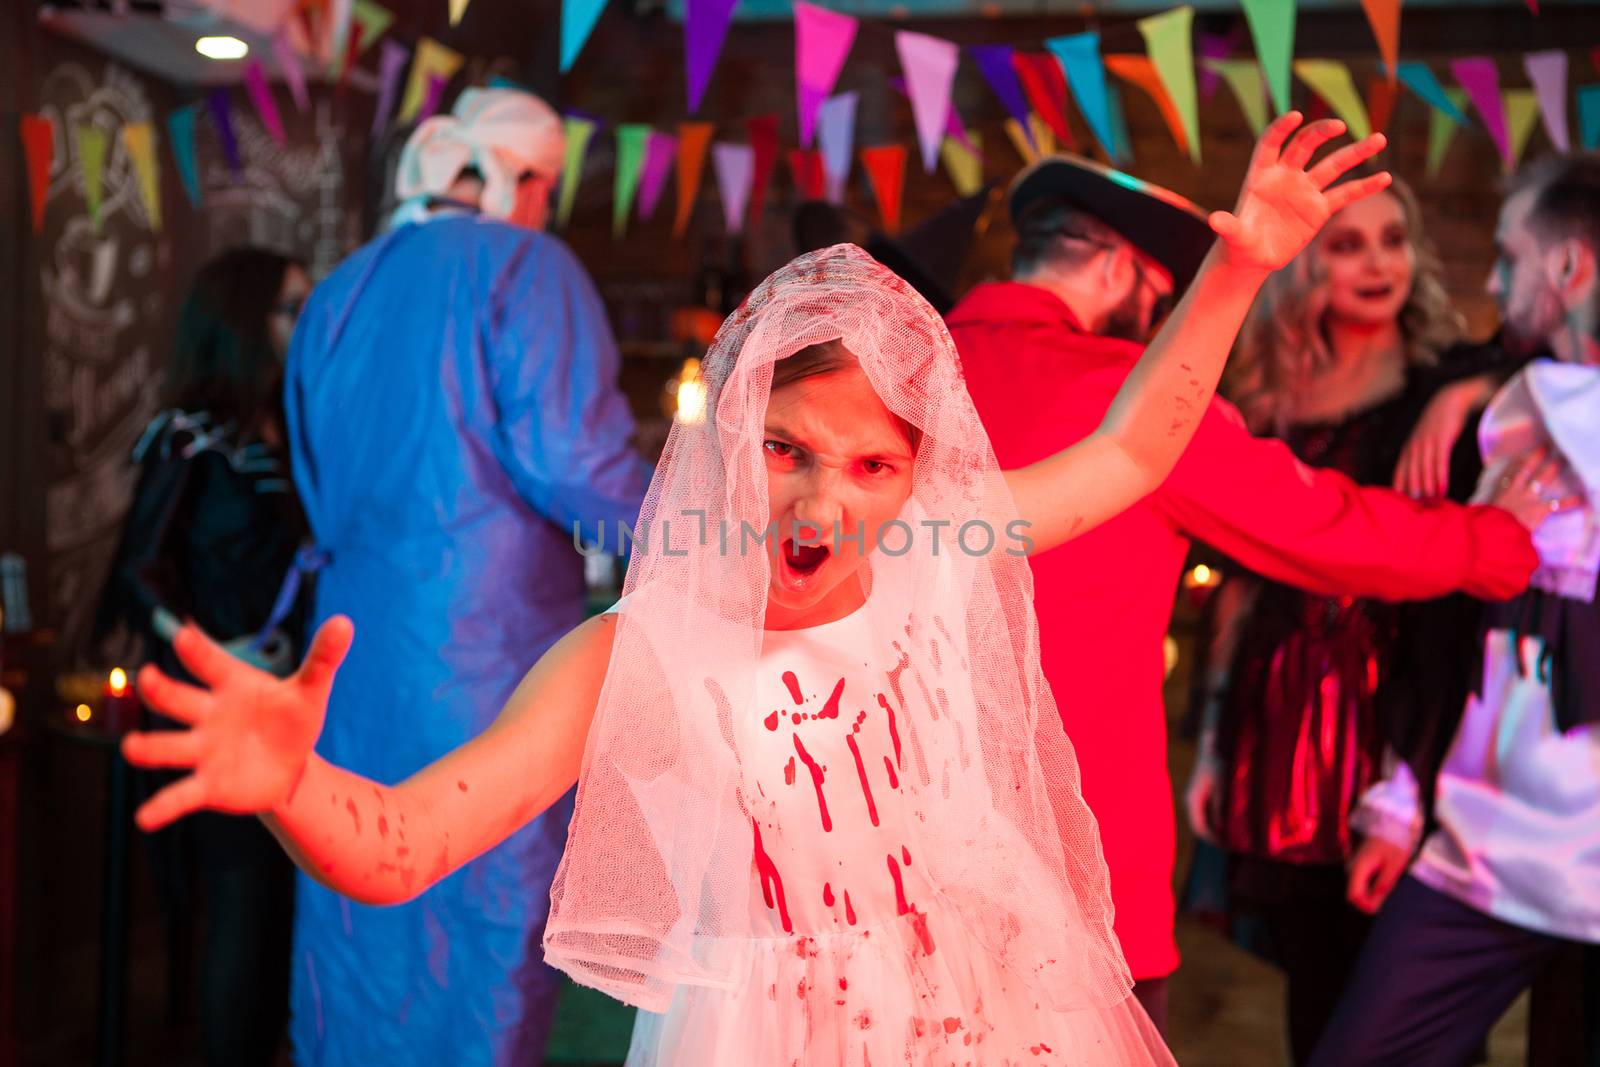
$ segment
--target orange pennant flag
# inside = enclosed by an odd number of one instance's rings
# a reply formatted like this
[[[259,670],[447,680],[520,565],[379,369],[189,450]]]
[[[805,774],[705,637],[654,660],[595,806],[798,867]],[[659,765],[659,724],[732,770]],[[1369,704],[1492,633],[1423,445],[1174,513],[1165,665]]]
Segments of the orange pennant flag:
[[[1378,132],[1386,131],[1394,110],[1399,91],[1398,82],[1379,76],[1374,76],[1369,83],[1366,106],[1371,129]]]
[[[1362,0],[1362,4],[1378,45],[1388,80],[1392,85],[1397,79],[1401,0]],[[1373,128],[1381,128],[1376,122]]]
[[[1189,146],[1183,120],[1173,100],[1167,92],[1160,76],[1148,56],[1133,54],[1109,54],[1102,56],[1105,67],[1119,77],[1142,89],[1154,100],[1180,151],[1188,152]]]
[[[859,153],[879,208],[885,232],[892,235],[899,231],[905,166],[907,151],[904,145],[865,147]]]
[[[675,236],[682,237],[686,231],[698,193],[705,158],[714,130],[714,124],[707,122],[687,122],[679,124],[678,145],[676,168],[677,190],[677,211],[673,231]]]

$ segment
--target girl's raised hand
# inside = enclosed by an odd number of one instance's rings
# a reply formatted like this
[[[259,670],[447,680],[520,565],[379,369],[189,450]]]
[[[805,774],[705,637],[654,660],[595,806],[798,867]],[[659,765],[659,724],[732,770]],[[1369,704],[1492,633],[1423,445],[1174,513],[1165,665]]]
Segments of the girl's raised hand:
[[[122,746],[129,763],[148,768],[186,768],[192,772],[155,794],[135,815],[140,828],[153,831],[203,807],[236,814],[268,812],[291,795],[319,736],[333,679],[351,644],[354,628],[348,619],[338,615],[321,626],[301,667],[283,680],[237,659],[191,624],[181,628],[172,643],[181,662],[205,688],[178,682],[149,664],[140,671],[137,681],[141,697],[156,711],[188,725],[186,729],[129,733]]]
[[[1298,112],[1287,112],[1267,127],[1257,144],[1237,203],[1232,212],[1213,212],[1208,222],[1225,244],[1228,260],[1235,265],[1269,271],[1286,266],[1312,239],[1333,214],[1348,204],[1389,186],[1391,176],[1385,172],[1328,188],[1343,174],[1382,150],[1387,141],[1380,132],[1334,151],[1307,170],[1312,155],[1329,140],[1345,132],[1345,124],[1338,120],[1320,120],[1295,133],[1303,118]]]

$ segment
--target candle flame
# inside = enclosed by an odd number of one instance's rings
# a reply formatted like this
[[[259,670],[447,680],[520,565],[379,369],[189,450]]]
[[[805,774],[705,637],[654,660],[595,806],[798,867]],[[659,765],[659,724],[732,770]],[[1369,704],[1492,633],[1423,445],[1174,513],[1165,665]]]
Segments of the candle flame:
[[[119,667],[111,670],[109,677],[109,685],[112,695],[120,697],[126,693],[128,688],[128,682],[127,673]]]

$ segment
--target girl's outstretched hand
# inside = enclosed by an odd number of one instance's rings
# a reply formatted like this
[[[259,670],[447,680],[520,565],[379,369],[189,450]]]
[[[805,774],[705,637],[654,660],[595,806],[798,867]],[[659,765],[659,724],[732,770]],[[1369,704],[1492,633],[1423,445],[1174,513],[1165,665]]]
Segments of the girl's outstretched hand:
[[[151,664],[140,670],[137,681],[141,696],[152,709],[188,725],[188,729],[130,733],[122,743],[128,762],[147,768],[187,768],[192,772],[160,791],[137,810],[136,822],[149,832],[203,808],[241,814],[267,812],[288,798],[299,780],[321,730],[333,679],[351,644],[354,628],[348,619],[338,615],[321,626],[301,667],[283,680],[239,660],[192,625],[185,626],[174,636],[173,647],[183,665],[204,685],[204,689],[173,680]]]
[[[1272,271],[1287,265],[1312,239],[1334,213],[1350,203],[1384,189],[1391,183],[1387,172],[1329,187],[1343,174],[1382,150],[1387,141],[1380,132],[1334,151],[1307,170],[1307,166],[1317,149],[1346,130],[1344,122],[1330,119],[1314,122],[1294,134],[1303,117],[1297,112],[1287,112],[1267,127],[1257,144],[1237,203],[1232,212],[1213,212],[1208,222],[1225,244],[1227,259],[1237,266]]]

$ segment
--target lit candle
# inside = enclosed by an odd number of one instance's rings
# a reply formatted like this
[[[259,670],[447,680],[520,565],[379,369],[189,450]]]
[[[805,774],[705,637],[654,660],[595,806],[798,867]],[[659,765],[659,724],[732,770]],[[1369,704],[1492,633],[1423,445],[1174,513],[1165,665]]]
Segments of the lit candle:
[[[119,666],[111,671],[103,691],[104,701],[103,729],[110,734],[119,735],[133,728],[137,723],[140,705],[137,696],[133,693],[126,672]],[[80,705],[76,714],[80,722],[88,722],[83,713],[86,706]]]

